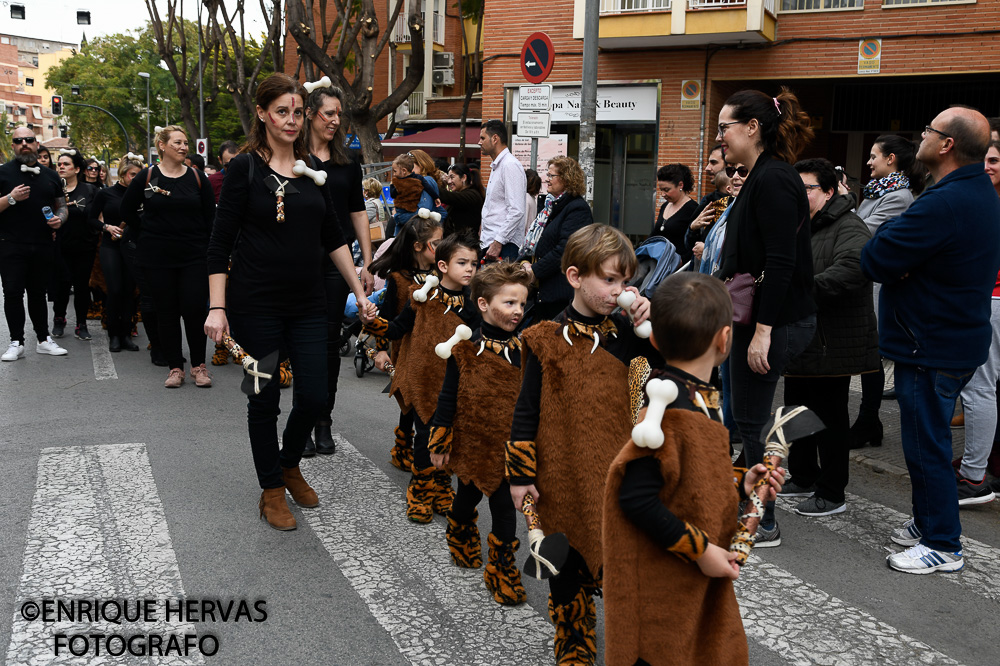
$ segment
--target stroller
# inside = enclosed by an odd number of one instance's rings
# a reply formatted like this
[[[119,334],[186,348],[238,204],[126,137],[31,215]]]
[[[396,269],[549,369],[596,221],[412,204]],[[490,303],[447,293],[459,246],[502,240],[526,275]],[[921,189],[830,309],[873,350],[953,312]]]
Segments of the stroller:
[[[361,335],[363,325],[360,319],[355,294],[349,294],[345,308],[345,317],[342,325],[339,351],[342,357],[349,356],[352,345],[355,350],[354,365],[357,378],[363,377],[366,372],[374,368],[374,360],[368,357],[366,353],[367,347]],[[384,287],[369,296],[369,301],[377,306],[381,306],[384,300],[386,290]],[[351,337],[356,337],[355,343],[351,344]]]
[[[635,274],[628,284],[637,288],[642,296],[650,299],[655,289],[665,278],[683,268],[681,264],[681,258],[673,244],[663,236],[651,236],[636,248],[636,256],[638,260],[638,266]]]

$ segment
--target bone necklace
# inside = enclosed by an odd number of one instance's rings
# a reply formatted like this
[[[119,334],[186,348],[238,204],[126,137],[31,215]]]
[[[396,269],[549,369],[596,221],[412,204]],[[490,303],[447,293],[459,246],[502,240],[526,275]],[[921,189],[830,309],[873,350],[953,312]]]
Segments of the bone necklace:
[[[290,194],[299,193],[293,184],[290,184],[289,179],[283,179],[273,173],[265,178],[265,184],[276,195],[276,220],[279,224],[285,222],[285,197]]]
[[[499,355],[502,353],[509,364],[513,365],[509,353],[511,349],[517,350],[521,350],[521,342],[519,338],[513,336],[506,340],[500,340],[484,337],[480,340],[480,347],[475,356],[479,356],[487,349]]]
[[[438,298],[441,302],[447,306],[444,312],[445,315],[454,307],[457,312],[463,311],[464,303],[464,298],[462,294],[454,295],[449,294],[438,288],[431,297],[432,300]]]
[[[610,337],[617,337],[617,327],[611,318],[607,317],[601,322],[597,324],[588,324],[570,319],[563,328],[562,334],[565,341],[571,346],[574,346],[570,335],[587,338],[593,338],[593,345],[590,351],[591,355],[595,352],[602,339],[606,340]]]

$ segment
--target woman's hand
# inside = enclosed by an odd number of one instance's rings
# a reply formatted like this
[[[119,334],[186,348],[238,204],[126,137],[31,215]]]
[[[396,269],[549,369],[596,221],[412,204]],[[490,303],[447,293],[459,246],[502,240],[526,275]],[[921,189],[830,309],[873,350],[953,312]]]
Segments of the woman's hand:
[[[637,288],[630,285],[623,290],[630,291],[636,294],[637,297],[630,310],[634,325],[637,326],[643,323],[649,318],[650,306],[650,301],[645,297],[641,296]]]
[[[704,242],[699,241],[694,245],[692,250],[694,258],[701,261],[705,246]]]
[[[382,372],[386,372],[386,366],[391,363],[390,355],[384,351],[380,351],[375,354],[374,361],[375,367]]]
[[[706,207],[692,222],[690,226],[691,230],[699,230],[711,226],[713,220],[714,214],[710,207]]]
[[[758,323],[755,334],[750,343],[747,353],[747,362],[751,370],[759,374],[765,374],[771,370],[767,359],[771,342],[771,327],[759,324]]]
[[[376,306],[368,300],[364,294],[356,294],[359,315],[363,323],[368,323],[375,319],[378,314],[378,310]]]
[[[223,335],[229,333],[229,325],[225,311],[220,308],[215,310],[210,310],[206,319],[204,327],[204,331],[208,337],[215,343],[221,343]]]
[[[744,479],[744,492],[749,497],[754,491],[754,487],[758,481],[768,473],[767,467],[763,463],[759,463],[748,469]],[[779,467],[770,473],[768,480],[769,486],[767,496],[764,500],[765,503],[775,500],[783,485],[785,472],[783,468]]]
[[[123,229],[117,226],[105,225],[105,230],[116,240],[120,239],[123,234]]]

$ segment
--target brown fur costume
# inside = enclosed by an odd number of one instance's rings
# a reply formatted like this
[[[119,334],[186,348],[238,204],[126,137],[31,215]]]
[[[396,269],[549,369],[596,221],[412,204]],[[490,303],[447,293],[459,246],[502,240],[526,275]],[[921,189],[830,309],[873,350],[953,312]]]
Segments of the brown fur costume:
[[[592,343],[579,337],[571,347],[563,340],[561,324],[545,320],[523,332],[523,339],[542,365],[542,385],[539,426],[536,438],[537,463],[538,511],[545,532],[565,532],[571,546],[580,552],[594,577],[598,580],[602,561],[601,534],[604,483],[611,463],[632,429],[628,385],[628,367],[600,346],[591,354]]]
[[[413,292],[421,286],[409,272],[393,272],[389,276],[396,284],[396,300],[394,313],[399,314],[409,301]],[[389,350],[390,362],[395,368],[399,368],[399,361],[401,341],[392,342]],[[396,387],[395,381],[393,381],[392,395],[396,398],[401,410],[404,414],[409,412],[412,406],[405,403],[400,392]]]
[[[662,424],[666,442],[657,450],[637,447],[630,439],[613,463],[608,474],[604,508],[604,553],[605,657],[607,666],[632,666],[639,656],[651,664],[747,664],[748,648],[732,580],[706,577],[695,562],[688,562],[656,545],[643,531],[625,517],[619,502],[619,492],[627,462],[643,456],[655,456],[659,461],[664,483],[659,499],[679,518],[703,530],[714,544],[727,549],[735,531],[738,500],[732,465],[728,455],[728,433],[724,427],[699,413],[680,409],[667,409]]]
[[[453,309],[445,314],[446,305],[437,297],[432,297],[423,303],[412,301],[411,306],[416,312],[413,330],[399,341],[399,357],[402,361],[395,371],[391,391],[397,398],[404,413],[415,407],[422,422],[429,423],[436,408],[437,398],[444,380],[447,363],[435,354],[434,347],[452,336],[457,326],[464,322]]]
[[[509,434],[521,382],[521,371],[502,356],[488,349],[478,356],[479,343],[463,342],[454,348],[453,355],[459,370],[459,384],[457,398],[458,411],[454,420],[454,430],[449,466],[463,483],[472,483],[487,496],[492,496],[504,478],[504,444]]]
[[[406,212],[415,213],[419,208],[419,201],[424,189],[424,183],[422,178],[413,178],[407,177],[403,178],[393,177],[392,184],[396,191],[393,201],[394,207]]]

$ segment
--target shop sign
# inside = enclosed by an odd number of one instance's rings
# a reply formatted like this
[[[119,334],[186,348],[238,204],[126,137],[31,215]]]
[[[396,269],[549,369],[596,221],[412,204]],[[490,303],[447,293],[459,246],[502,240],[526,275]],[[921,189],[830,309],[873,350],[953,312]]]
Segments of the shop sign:
[[[552,134],[545,138],[537,139],[537,154],[536,163],[532,166],[531,161],[532,138],[513,135],[511,145],[511,152],[524,168],[531,168],[540,174],[544,174],[547,168],[548,161],[558,156],[564,156],[568,154],[568,134]],[[544,178],[541,192],[546,192]]]
[[[857,73],[861,75],[868,74],[878,74],[880,70],[881,47],[882,45],[881,38],[869,38],[859,40],[858,65]]]
[[[701,82],[697,80],[683,80],[681,87],[681,110],[697,110],[701,108]]]
[[[658,87],[654,85],[599,85],[597,92],[597,123],[622,122],[656,122],[658,106]],[[551,122],[558,123],[563,122],[578,123],[580,119],[581,88],[574,86],[561,86],[552,86],[550,114]],[[512,106],[516,118],[517,112],[530,110],[520,106],[519,91],[515,91]],[[519,129],[518,134],[524,134]]]
[[[550,113],[517,113],[517,119],[518,135],[524,137],[544,138],[549,136],[550,132]]]

